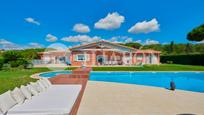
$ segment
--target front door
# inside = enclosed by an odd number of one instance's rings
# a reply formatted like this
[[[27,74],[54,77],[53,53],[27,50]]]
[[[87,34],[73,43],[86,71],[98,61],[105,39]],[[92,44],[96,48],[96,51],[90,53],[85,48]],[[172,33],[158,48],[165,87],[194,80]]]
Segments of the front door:
[[[105,61],[105,60],[104,56],[100,55],[98,55],[97,58],[97,62],[99,65],[103,65]]]

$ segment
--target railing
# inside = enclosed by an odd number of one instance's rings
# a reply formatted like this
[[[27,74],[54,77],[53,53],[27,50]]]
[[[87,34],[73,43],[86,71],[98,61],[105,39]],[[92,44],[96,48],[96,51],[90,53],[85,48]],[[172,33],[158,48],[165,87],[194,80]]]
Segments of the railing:
[[[48,64],[52,64],[51,63],[50,61],[42,60],[34,60],[32,61],[33,65]]]

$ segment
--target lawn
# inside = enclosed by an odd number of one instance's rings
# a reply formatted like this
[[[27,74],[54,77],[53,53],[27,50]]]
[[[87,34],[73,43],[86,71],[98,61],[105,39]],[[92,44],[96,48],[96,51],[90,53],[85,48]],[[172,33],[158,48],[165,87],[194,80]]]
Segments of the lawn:
[[[162,64],[160,65],[145,65],[142,67],[132,67],[134,66],[126,67],[93,67],[93,71],[204,71],[204,66],[198,66],[186,65],[170,64]]]
[[[42,72],[49,71],[49,69],[45,68],[32,68],[34,69],[24,70],[20,70],[18,69],[6,71],[0,71],[0,94],[7,91],[7,90],[11,90],[17,86],[18,88],[21,85],[26,84],[32,81],[34,81],[37,79],[30,78],[30,74],[31,76],[32,74]]]

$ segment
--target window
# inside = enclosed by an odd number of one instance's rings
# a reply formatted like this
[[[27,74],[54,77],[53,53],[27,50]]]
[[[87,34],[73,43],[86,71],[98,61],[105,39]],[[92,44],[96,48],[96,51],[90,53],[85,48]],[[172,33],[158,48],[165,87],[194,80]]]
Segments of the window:
[[[78,55],[77,56],[77,61],[85,61],[86,59],[85,55],[81,54],[80,54]]]
[[[136,57],[137,60],[142,60],[143,58],[143,54],[137,54]]]

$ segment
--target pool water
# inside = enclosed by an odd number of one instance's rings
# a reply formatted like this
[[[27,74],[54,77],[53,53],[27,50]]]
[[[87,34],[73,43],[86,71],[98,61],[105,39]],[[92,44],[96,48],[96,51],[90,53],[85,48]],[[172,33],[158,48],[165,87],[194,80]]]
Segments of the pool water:
[[[191,91],[200,92],[204,92],[204,72],[91,72],[90,76],[90,80],[97,81],[115,82],[122,83],[133,84],[142,85],[159,87],[166,88],[170,88],[170,82],[173,81],[176,85],[176,89],[186,90]]]
[[[53,77],[60,74],[71,74],[71,71],[57,71],[55,72],[48,72],[40,74],[39,76],[49,78]]]

